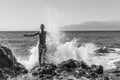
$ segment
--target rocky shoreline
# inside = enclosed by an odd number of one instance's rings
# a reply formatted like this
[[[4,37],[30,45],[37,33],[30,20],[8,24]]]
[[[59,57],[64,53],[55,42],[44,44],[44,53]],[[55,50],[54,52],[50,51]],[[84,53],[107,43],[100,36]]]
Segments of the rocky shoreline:
[[[39,67],[35,67],[31,70],[32,76],[36,77],[32,79],[38,80],[40,79],[41,80],[120,80],[120,70],[119,66],[118,68],[105,71],[103,68],[103,66],[99,65],[93,65],[89,66],[85,63],[82,61],[78,61],[70,59],[66,61],[65,61],[60,64],[56,65],[58,66],[51,64],[46,64],[45,66],[41,67],[37,66]]]
[[[36,76],[40,78],[38,79],[44,80],[48,79],[49,80],[54,80],[52,79],[59,80],[73,80],[72,78],[74,78],[79,79],[83,78],[83,77],[87,79],[91,79],[94,80],[92,79],[103,78],[101,79],[105,78],[109,78],[106,76],[104,76],[104,71],[102,66],[100,64],[99,66],[93,65],[90,67],[85,63],[81,61],[79,62],[71,59],[66,61],[65,61],[60,64],[56,65],[58,66],[51,64],[47,64],[43,67],[35,67],[34,70],[33,68],[31,72],[33,76]],[[70,78],[71,76],[73,77],[71,78]]]
[[[82,61],[77,61],[72,59],[66,60],[68,61],[63,61],[63,62],[57,65],[52,64],[48,63],[40,67],[41,66],[36,66],[29,72],[27,71],[23,65],[19,63],[13,55],[10,49],[4,46],[1,46],[0,49],[0,80],[18,80],[18,79],[18,77],[21,77],[19,80],[120,80],[120,62],[116,62],[117,68],[115,69],[108,70],[104,70],[103,66],[99,65],[94,65],[89,66],[85,63]]]
[[[6,80],[8,78],[15,77],[21,74],[26,74],[28,72],[23,65],[16,61],[18,60],[13,56],[12,51],[8,48],[4,46],[0,46],[0,80],[3,79],[1,80]]]

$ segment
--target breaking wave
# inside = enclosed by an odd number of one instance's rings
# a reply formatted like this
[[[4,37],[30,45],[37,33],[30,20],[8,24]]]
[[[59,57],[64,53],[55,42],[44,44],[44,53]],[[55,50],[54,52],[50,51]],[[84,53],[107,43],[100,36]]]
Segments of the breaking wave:
[[[95,50],[98,49],[97,45],[96,45],[92,43],[86,43],[82,44],[79,48],[76,40],[71,40],[73,41],[67,42],[64,44],[60,44],[60,45],[56,47],[56,51],[54,53],[50,53],[50,51],[47,55],[48,61],[54,63],[54,64],[58,64],[62,62],[63,61],[65,61],[69,59],[73,59],[79,61],[85,61],[83,62],[87,63],[87,65],[91,66],[92,64],[101,65],[107,70],[108,69],[116,68],[115,64],[113,63],[119,61],[120,61],[120,55],[116,53],[105,53],[105,55],[104,56],[100,56],[96,55]]]
[[[98,49],[97,45],[96,45],[92,43],[84,43],[80,45],[77,40],[73,39],[75,40],[73,40],[69,42],[67,42],[63,44],[62,43],[55,45],[56,44],[51,44],[48,46],[48,50],[46,54],[46,58],[47,62],[52,63],[57,65],[58,64],[62,62],[67,60],[72,59],[79,61],[85,61],[83,62],[87,63],[87,65],[91,66],[92,64],[101,65],[107,70],[108,69],[116,68],[115,64],[113,63],[119,61],[120,61],[120,55],[116,53],[107,53],[103,56],[100,56],[96,55],[95,50]],[[29,70],[33,68],[34,66],[38,65],[38,44],[35,46],[30,48],[31,55],[30,55],[28,60],[22,60],[18,62],[20,62]]]

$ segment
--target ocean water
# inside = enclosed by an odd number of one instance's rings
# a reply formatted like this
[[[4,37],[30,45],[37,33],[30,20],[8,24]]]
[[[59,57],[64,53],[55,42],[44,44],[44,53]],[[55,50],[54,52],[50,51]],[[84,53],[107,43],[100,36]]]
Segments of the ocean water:
[[[82,43],[87,43],[91,42],[98,45],[99,46],[106,46],[116,48],[120,48],[120,31],[70,31],[68,32],[62,32],[66,35],[65,36],[62,40],[63,43],[64,41],[64,43],[68,41],[70,41],[74,38],[80,39],[79,40],[79,42]],[[9,32],[5,31],[7,32],[0,32],[0,44],[5,45],[5,46],[10,48],[15,56],[20,57],[18,56],[22,57],[21,56],[23,57],[26,56],[30,54],[28,50],[31,47],[36,45],[38,40],[38,37],[25,37],[22,35],[27,34],[32,34],[36,32],[37,31],[7,31]]]
[[[116,48],[114,47],[119,48],[120,48],[120,31],[68,31],[70,32],[66,32],[66,35],[70,41],[71,40],[74,38],[75,38],[79,39],[81,43],[86,43],[91,42],[98,45],[99,46],[106,46]]]
[[[30,53],[28,49],[31,47],[36,45],[37,43],[37,37],[25,37],[22,35],[27,34],[31,34],[36,32],[34,31],[25,31],[27,32],[23,31],[9,31],[11,32],[7,31],[3,32],[5,31],[2,32],[1,30],[0,35],[0,44],[5,46],[11,49],[13,53],[16,57],[25,57],[29,55]]]
[[[94,50],[99,46],[106,46],[110,48],[120,48],[120,32],[118,31],[70,31],[68,32],[61,32],[64,33],[64,37],[61,39],[60,44],[55,45],[54,43],[48,47],[47,55],[46,57],[48,62],[56,64],[58,64],[65,60],[72,59],[79,60],[77,61],[82,60],[88,64],[89,65],[95,64],[102,65],[107,69],[115,68],[115,66],[113,63],[117,61],[120,61],[120,55],[116,54],[112,54],[112,53],[108,55],[101,57],[96,56],[92,57],[93,56],[90,56],[94,54]],[[13,54],[18,60],[21,63],[29,70],[35,66],[38,62],[38,46],[37,48],[38,41],[38,37],[25,37],[22,35],[27,34],[32,34],[36,32],[37,31],[18,31],[14,32],[9,31],[11,32],[0,32],[0,44],[5,46],[11,49]],[[78,47],[76,47],[77,42],[76,41],[76,40],[79,41],[79,45],[82,45]],[[55,43],[56,41],[55,39],[55,41],[53,40]],[[48,45],[50,43],[49,41]],[[110,58],[113,57],[113,59]],[[100,59],[101,61],[101,62],[99,61]],[[105,63],[107,62],[108,64]]]

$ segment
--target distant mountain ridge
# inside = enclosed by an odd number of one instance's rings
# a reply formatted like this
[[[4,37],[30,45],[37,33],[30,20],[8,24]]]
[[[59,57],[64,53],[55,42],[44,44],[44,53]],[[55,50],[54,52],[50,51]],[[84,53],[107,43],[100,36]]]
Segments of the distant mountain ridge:
[[[61,30],[66,31],[115,31],[113,30],[117,31],[120,31],[120,21],[106,21],[104,22],[100,21],[102,22],[98,21],[88,21],[90,22],[86,22],[79,24],[74,24],[62,27]]]

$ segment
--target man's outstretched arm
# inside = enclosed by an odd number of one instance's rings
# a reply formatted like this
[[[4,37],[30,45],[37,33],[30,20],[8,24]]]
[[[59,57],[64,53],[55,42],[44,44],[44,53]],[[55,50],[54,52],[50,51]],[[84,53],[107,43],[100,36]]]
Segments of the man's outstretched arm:
[[[28,37],[37,36],[39,33],[40,32],[33,34],[32,35],[24,34],[25,37]]]

